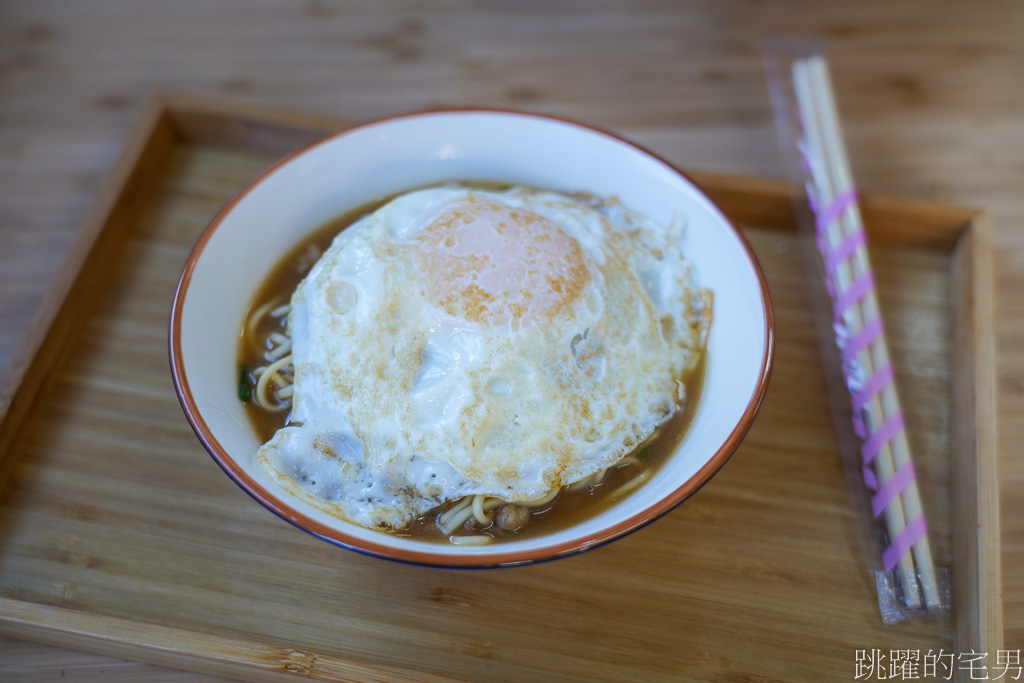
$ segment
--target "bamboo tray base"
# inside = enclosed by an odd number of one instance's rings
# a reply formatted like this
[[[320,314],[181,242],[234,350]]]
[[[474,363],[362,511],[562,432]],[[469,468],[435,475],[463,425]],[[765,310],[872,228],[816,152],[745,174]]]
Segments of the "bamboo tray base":
[[[809,302],[803,283],[789,189],[773,182],[695,174],[694,178],[745,230],[766,272],[776,308],[778,353],[768,398],[752,432],[725,468],[686,504],[640,532],[589,553],[537,566],[495,571],[447,571],[399,565],[341,550],[298,531],[253,502],[220,471],[189,430],[173,391],[166,354],[166,322],[173,288],[190,247],[215,212],[247,181],[276,158],[336,128],[340,122],[175,98],[156,100],[137,129],[4,383],[0,441],[0,634],[248,680],[285,680],[296,674],[320,680],[830,680],[851,678],[857,649],[995,652],[1002,644],[995,468],[989,238],[986,218],[966,209],[875,197],[863,201],[890,339],[937,563],[955,576],[953,615],[884,628],[857,538],[826,396]]]

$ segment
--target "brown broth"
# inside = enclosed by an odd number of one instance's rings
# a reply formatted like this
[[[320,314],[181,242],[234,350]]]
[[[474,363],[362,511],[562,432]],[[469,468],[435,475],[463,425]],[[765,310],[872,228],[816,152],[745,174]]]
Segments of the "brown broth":
[[[506,531],[493,522],[483,529],[471,521],[453,533],[465,535],[490,535],[497,541],[540,536],[568,528],[600,513],[624,498],[644,489],[642,485],[620,496],[613,494],[644,470],[650,478],[677,448],[691,423],[703,389],[705,362],[703,356],[689,377],[684,380],[687,400],[685,407],[659,428],[655,439],[650,439],[631,453],[641,464],[610,467],[601,483],[572,490],[565,486],[553,501],[533,510],[528,522],[517,530]],[[247,312],[246,318],[268,302],[274,301],[274,307],[287,303],[296,288],[340,231],[387,202],[388,198],[367,204],[327,222],[283,255],[257,291]],[[271,347],[267,339],[273,331],[284,332],[284,318],[277,320],[265,315],[250,337],[243,326],[239,341],[239,394],[245,405],[247,415],[260,441],[265,443],[286,424],[288,409],[274,412],[263,409],[251,399],[256,383],[252,370],[270,363],[266,354]],[[430,511],[413,522],[408,528],[389,533],[420,540],[447,543],[449,538],[438,529],[436,519],[459,501],[451,501]],[[501,188],[488,184],[478,184],[490,189]],[[275,390],[271,383],[268,394]]]

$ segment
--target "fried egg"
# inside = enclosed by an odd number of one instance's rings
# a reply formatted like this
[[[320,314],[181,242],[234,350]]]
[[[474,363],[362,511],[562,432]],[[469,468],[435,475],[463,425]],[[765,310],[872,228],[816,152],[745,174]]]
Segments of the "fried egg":
[[[512,502],[528,502],[615,464],[680,408],[685,399],[681,379],[697,365],[711,320],[711,293],[699,288],[681,249],[683,216],[663,227],[629,211],[614,200],[516,187],[501,192],[458,185],[417,190],[397,197],[342,231],[294,292],[287,327],[293,343],[294,387],[290,420],[257,452],[257,458],[282,486],[328,512],[365,527],[400,529],[442,502],[482,493]]]

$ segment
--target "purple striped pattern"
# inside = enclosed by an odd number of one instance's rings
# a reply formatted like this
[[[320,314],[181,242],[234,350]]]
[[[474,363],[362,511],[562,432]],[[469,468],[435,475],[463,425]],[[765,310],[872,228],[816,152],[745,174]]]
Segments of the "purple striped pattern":
[[[847,363],[854,359],[859,353],[872,345],[884,332],[881,318],[876,316],[856,333],[853,337],[849,338],[841,351],[843,362]]]
[[[868,465],[872,463],[883,446],[893,440],[905,427],[902,412],[897,412],[886,420],[865,439],[861,449],[863,464]]]
[[[855,434],[862,439],[862,472],[866,487],[873,491],[872,508],[875,516],[879,517],[901,493],[915,481],[916,475],[912,463],[908,462],[885,481],[879,482],[872,465],[881,450],[905,429],[902,412],[892,415],[872,431],[868,430],[862,414],[868,403],[894,380],[892,367],[887,362],[861,385],[855,368],[851,366],[859,354],[868,349],[884,335],[883,321],[876,315],[851,337],[843,339],[844,319],[847,311],[875,289],[875,281],[870,271],[861,275],[844,290],[838,291],[834,277],[838,269],[867,244],[863,226],[858,226],[835,247],[831,247],[827,232],[830,225],[858,200],[856,191],[852,188],[840,194],[827,206],[820,205],[812,187],[807,186],[811,208],[816,216],[816,242],[823,259],[826,289],[833,302],[834,325],[840,342],[844,376],[853,397],[853,422]],[[903,555],[926,534],[925,516],[920,515],[904,527],[883,553],[883,564],[887,572],[896,566]],[[801,155],[805,170],[810,174],[811,164]]]
[[[834,317],[837,321],[842,320],[845,313],[849,308],[856,304],[875,288],[875,284],[872,272],[866,272],[856,279],[848,288],[841,292],[835,298],[833,306]]]
[[[892,540],[891,544],[883,553],[883,565],[886,571],[892,570],[898,563],[901,557],[917,543],[927,532],[927,528],[924,515],[922,514],[913,520]]]
[[[875,517],[880,516],[893,500],[908,486],[915,480],[916,476],[912,462],[908,462],[893,474],[878,490],[872,498],[872,509]]]
[[[861,388],[854,393],[853,398],[853,409],[858,411],[863,410],[873,397],[880,393],[889,383],[893,381],[893,373],[891,364],[887,363],[875,372]]]

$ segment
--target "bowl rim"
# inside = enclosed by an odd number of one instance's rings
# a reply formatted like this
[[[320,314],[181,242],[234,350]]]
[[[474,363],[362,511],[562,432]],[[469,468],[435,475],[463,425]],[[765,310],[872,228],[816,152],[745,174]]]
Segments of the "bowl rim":
[[[717,473],[739,446],[752,426],[765,398],[774,362],[775,338],[774,308],[764,273],[747,239],[687,173],[657,154],[619,135],[598,127],[560,116],[503,108],[473,107],[442,107],[418,110],[377,119],[335,131],[284,156],[257,174],[219,210],[204,229],[189,254],[174,292],[169,320],[168,350],[172,378],[181,407],[194,433],[212,458],[232,480],[255,500],[284,520],[320,539],[362,554],[410,564],[443,568],[492,568],[531,564],[573,555],[598,547],[635,531],[665,515],[690,497]],[[513,550],[509,545],[495,544],[495,552],[459,555],[391,546],[352,536],[341,530],[321,523],[292,508],[280,497],[272,494],[240,467],[212,433],[197,404],[185,373],[181,335],[182,314],[194,270],[208,242],[227,216],[242,199],[282,166],[316,148],[359,130],[398,121],[436,115],[474,113],[508,115],[565,124],[609,138],[655,160],[686,181],[716,211],[742,248],[757,278],[765,322],[763,352],[757,382],[739,420],[723,443],[701,468],[678,487],[651,506],[623,520],[585,535],[552,545]]]

